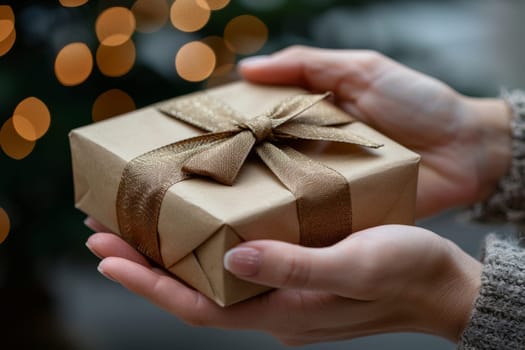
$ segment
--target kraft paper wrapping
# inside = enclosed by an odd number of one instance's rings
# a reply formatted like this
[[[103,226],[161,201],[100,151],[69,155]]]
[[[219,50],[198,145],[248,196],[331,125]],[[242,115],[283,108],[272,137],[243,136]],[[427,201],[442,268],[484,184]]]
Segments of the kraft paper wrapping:
[[[268,288],[241,281],[223,269],[223,257],[226,251],[243,241],[259,239],[273,239],[296,243],[300,241],[299,225],[295,198],[256,156],[247,160],[233,186],[226,186],[205,178],[192,178],[176,184],[169,189],[162,203],[158,226],[161,255],[166,269],[222,306],[233,304],[268,290]],[[168,144],[201,134],[201,130],[167,116],[152,106],[122,116],[74,130],[70,135],[73,164],[76,207],[119,234],[116,210],[117,193],[122,174],[127,163],[139,155]],[[413,224],[414,216],[419,156],[358,121],[341,127],[385,146],[379,149],[367,149],[359,146],[315,141],[298,141],[291,143],[293,147],[309,157],[326,165],[342,174],[350,184],[352,205],[352,231],[384,224]],[[256,116],[273,107],[284,99],[305,92],[295,88],[258,86],[240,82],[206,91],[248,117]],[[320,102],[337,113],[344,113],[325,102]],[[304,113],[316,113],[315,107]]]

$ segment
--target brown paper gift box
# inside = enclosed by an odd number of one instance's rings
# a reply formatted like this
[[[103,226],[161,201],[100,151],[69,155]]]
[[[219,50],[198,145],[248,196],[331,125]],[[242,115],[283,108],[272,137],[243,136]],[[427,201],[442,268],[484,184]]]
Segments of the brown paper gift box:
[[[295,198],[264,165],[258,158],[252,156],[246,162],[233,186],[226,186],[205,178],[193,178],[178,183],[169,189],[162,204],[158,226],[160,250],[166,269],[221,305],[230,305],[266,291],[267,288],[239,280],[223,269],[223,256],[227,250],[243,241],[259,239],[273,239],[296,243],[300,240]],[[119,232],[116,210],[116,200],[120,179],[126,164],[139,155],[162,146],[203,133],[201,130],[166,116],[152,106],[118,117],[74,130],[70,135],[73,164],[76,207],[115,232]],[[419,156],[358,121],[342,127],[385,146],[374,150],[352,145],[314,141],[295,142],[293,146],[307,156],[326,165],[342,174],[350,184],[352,205],[352,232],[383,224],[413,224]],[[253,116],[263,113],[284,99],[304,92],[295,88],[258,86],[245,83],[233,83],[207,92],[247,116]]]

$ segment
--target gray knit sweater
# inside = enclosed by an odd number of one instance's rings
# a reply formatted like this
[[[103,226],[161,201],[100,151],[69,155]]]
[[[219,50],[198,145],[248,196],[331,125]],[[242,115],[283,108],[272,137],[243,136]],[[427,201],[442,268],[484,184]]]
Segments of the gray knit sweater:
[[[525,249],[521,248],[516,241],[503,240],[493,235],[489,235],[486,240],[486,244],[483,259],[484,267],[482,275],[480,292],[468,325],[462,336],[458,349],[463,350],[508,350],[525,349]]]

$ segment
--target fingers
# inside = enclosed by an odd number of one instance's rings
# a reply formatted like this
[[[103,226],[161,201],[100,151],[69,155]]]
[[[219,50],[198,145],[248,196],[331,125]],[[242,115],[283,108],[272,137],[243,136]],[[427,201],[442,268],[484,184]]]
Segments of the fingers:
[[[362,90],[366,89],[380,72],[383,63],[390,61],[378,53],[370,51],[355,51],[327,50],[295,46],[270,56],[261,56],[241,61],[239,68],[240,73],[248,80],[258,83],[269,84],[294,85],[317,91],[334,91],[338,97],[346,99],[351,98],[356,98]]]
[[[110,257],[103,260],[99,265],[99,271],[108,278],[121,284],[131,291],[147,299],[162,308],[178,316],[190,324],[199,325],[203,325],[206,321],[197,318],[197,315],[210,315],[217,306],[197,292],[185,286],[171,277],[164,274],[159,273],[155,270],[121,257]]]
[[[226,308],[222,308],[198,292],[186,286],[163,271],[155,268],[149,268],[140,264],[118,257],[110,257],[103,260],[99,265],[98,270],[107,278],[121,284],[131,291],[147,299],[154,304],[178,317],[188,324],[195,326],[201,326],[236,329],[272,329],[279,313],[268,307],[268,297],[264,296],[252,299],[242,303]]]
[[[330,248],[316,249],[303,247],[278,241],[258,241],[243,244],[231,250],[225,255],[224,262],[225,268],[239,277],[249,281],[278,288],[322,290],[328,291],[333,290],[338,278],[334,276],[337,272],[339,262],[334,259]]]
[[[85,225],[92,230],[96,232],[112,232],[112,231],[94,219],[90,217],[87,217],[84,222]]]
[[[141,265],[150,267],[150,265],[146,258],[138,252],[122,239],[114,234],[106,233],[97,233],[88,238],[86,245],[90,251],[98,257],[102,259],[106,257],[118,257],[130,260]]]

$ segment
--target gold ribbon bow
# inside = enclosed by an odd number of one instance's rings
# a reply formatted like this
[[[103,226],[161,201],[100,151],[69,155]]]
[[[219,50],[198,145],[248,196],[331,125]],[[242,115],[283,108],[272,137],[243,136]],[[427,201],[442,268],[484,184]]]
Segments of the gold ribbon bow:
[[[232,185],[246,159],[254,147],[257,154],[282,183],[296,197],[301,239],[301,244],[308,246],[325,246],[339,241],[351,232],[352,223],[350,188],[345,178],[335,170],[312,160],[292,148],[275,142],[290,139],[318,140],[347,143],[376,148],[381,146],[349,131],[335,127],[352,121],[342,113],[301,114],[327,97],[330,93],[319,95],[300,95],[287,99],[268,112],[248,120],[220,101],[206,94],[170,101],[159,107],[160,111],[169,116],[205,130],[209,133],[179,141],[143,154],[128,163],[121,178],[117,198],[117,216],[122,237],[144,254],[162,265],[157,228],[159,214],[164,195],[171,186],[190,177],[191,174],[208,176],[223,184]]]

